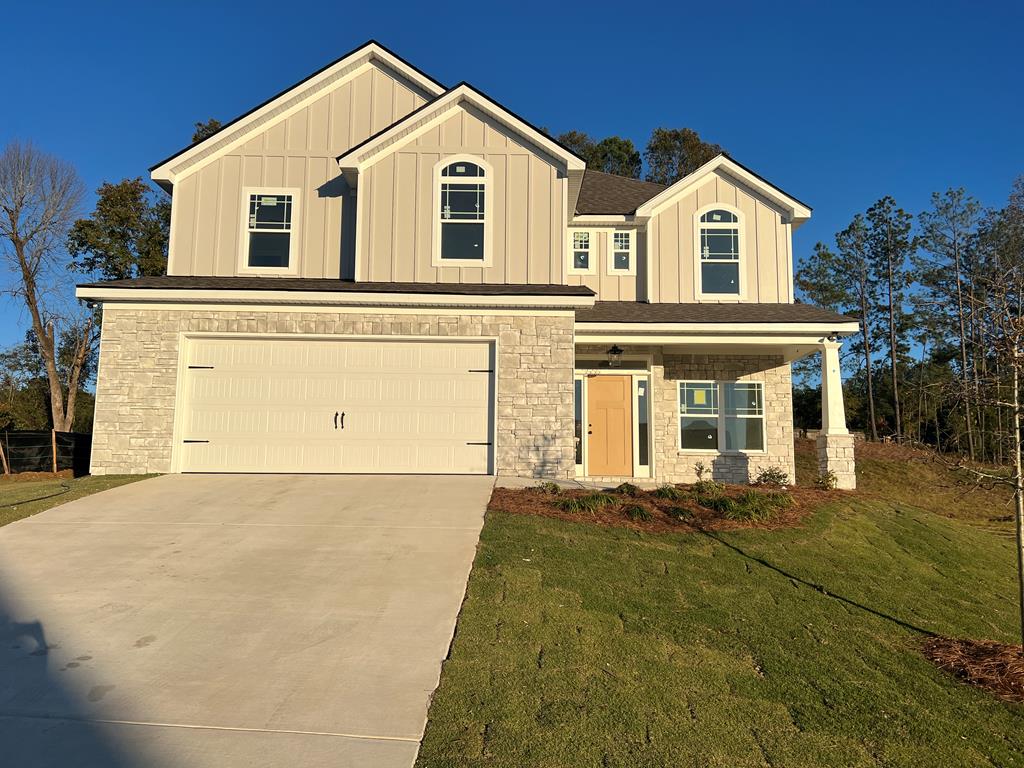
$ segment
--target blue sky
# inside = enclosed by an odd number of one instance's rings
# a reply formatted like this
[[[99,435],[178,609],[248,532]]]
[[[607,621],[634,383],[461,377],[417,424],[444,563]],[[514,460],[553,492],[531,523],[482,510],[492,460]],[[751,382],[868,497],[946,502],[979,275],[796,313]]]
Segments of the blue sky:
[[[815,208],[813,219],[795,234],[795,252],[801,258],[885,193],[914,213],[927,206],[930,192],[963,185],[986,205],[1002,205],[1014,177],[1024,172],[1024,67],[1019,50],[1024,24],[1024,3],[664,3],[411,3],[205,2],[111,3],[10,3],[5,10],[5,85],[0,100],[0,144],[19,137],[75,164],[90,191],[104,181],[147,174],[148,167],[186,144],[197,119],[231,119],[372,37],[447,85],[466,80],[530,121],[556,132],[576,128],[597,136],[624,135],[642,147],[653,127],[689,127],[729,150],[737,159]],[[25,314],[9,299],[0,299],[0,346],[23,338]]]

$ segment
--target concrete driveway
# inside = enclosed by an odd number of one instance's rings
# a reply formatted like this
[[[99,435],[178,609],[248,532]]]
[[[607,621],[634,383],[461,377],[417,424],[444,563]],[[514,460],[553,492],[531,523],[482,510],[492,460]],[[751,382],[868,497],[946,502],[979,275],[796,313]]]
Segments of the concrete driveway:
[[[0,749],[4,763],[25,768],[40,766],[411,766],[425,725],[428,705],[453,633],[493,479],[484,477],[400,476],[185,476],[159,477],[97,494],[0,528]]]

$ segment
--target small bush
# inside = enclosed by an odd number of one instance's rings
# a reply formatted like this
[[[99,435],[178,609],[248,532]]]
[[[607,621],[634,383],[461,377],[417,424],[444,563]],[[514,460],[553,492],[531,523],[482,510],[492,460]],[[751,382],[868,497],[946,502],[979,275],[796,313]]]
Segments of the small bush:
[[[578,513],[585,512],[592,513],[603,507],[616,502],[615,496],[605,493],[593,493],[583,496],[577,496],[564,498],[557,502],[557,506],[564,511],[574,513]]]
[[[752,485],[766,487],[782,487],[790,484],[788,473],[786,473],[782,468],[775,466],[764,468],[759,472],[752,483]]]
[[[818,487],[827,491],[831,491],[836,489],[838,485],[838,478],[833,470],[827,470],[818,476],[815,482]]]
[[[692,511],[686,508],[677,506],[673,506],[667,510],[668,516],[674,520],[679,521],[685,521],[692,520],[693,516]]]
[[[655,496],[663,499],[675,501],[680,500],[685,496],[680,489],[673,485],[666,484],[659,487],[653,492]]]
[[[562,489],[557,483],[550,481],[542,482],[532,488],[538,492],[551,495],[557,495],[561,493]]]
[[[622,514],[631,520],[638,521],[651,521],[653,516],[650,510],[643,506],[638,504],[629,504],[622,508]]]
[[[732,518],[736,508],[736,502],[730,497],[723,495],[706,495],[695,497],[695,501],[700,505],[719,514]]]
[[[703,481],[705,474],[709,471],[708,467],[703,461],[699,460],[693,464],[693,468],[699,483]]]
[[[724,512],[725,516],[732,520],[743,521],[765,521],[771,519],[779,511],[790,506],[794,503],[790,494],[783,492],[762,493],[752,490],[748,490],[741,494],[730,508]]]
[[[691,486],[691,492],[696,496],[719,496],[723,494],[725,489],[725,485],[711,480],[699,480]]]
[[[628,482],[624,482],[614,489],[615,493],[635,498],[643,494],[640,488]]]

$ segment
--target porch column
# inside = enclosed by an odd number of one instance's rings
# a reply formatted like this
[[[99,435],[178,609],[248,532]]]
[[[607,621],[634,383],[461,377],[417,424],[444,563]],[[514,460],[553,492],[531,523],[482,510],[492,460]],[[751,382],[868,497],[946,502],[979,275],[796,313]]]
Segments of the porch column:
[[[830,471],[835,475],[838,489],[852,489],[856,488],[854,449],[854,440],[846,425],[839,354],[841,341],[824,340],[821,344],[822,373],[821,378],[822,408],[822,429],[817,439],[817,446],[819,473],[824,474]]]

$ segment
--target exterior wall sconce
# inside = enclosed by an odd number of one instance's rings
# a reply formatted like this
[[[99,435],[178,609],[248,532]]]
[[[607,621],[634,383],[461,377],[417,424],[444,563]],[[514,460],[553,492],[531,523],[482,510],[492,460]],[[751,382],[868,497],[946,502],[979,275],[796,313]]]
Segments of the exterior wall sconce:
[[[624,351],[616,345],[614,345],[606,352],[609,367],[614,368],[618,368],[621,364],[621,359]]]

